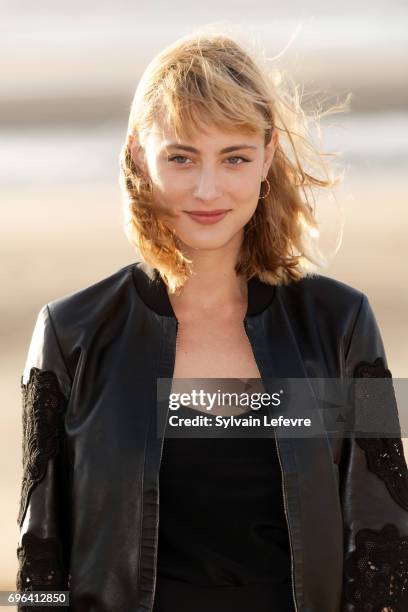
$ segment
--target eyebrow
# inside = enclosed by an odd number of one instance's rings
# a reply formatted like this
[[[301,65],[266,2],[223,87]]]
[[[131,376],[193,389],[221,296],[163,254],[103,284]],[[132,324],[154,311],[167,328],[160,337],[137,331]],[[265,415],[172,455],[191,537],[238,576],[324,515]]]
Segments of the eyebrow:
[[[232,152],[237,150],[248,149],[257,149],[257,146],[247,144],[243,143],[243,144],[234,145],[223,148],[220,152],[220,154]],[[166,149],[169,148],[173,148],[194,153],[199,153],[199,150],[194,147],[177,143],[170,143],[162,148]]]

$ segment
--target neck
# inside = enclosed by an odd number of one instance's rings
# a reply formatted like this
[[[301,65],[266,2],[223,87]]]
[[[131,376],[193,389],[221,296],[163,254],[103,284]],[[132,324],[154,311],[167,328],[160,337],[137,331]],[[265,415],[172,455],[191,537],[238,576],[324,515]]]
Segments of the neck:
[[[222,309],[226,311],[230,308],[245,308],[247,303],[247,281],[242,277],[237,275],[234,268],[238,257],[242,239],[238,236],[233,239],[226,245],[219,249],[205,250],[194,250],[186,246],[183,247],[183,251],[188,258],[192,260],[194,273],[186,282],[179,294],[169,296],[172,305],[175,310],[189,311]]]

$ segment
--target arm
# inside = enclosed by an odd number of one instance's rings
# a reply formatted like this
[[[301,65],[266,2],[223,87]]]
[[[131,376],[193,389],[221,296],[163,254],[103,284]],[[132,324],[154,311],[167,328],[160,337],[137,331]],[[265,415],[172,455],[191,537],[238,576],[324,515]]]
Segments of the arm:
[[[388,369],[383,343],[375,317],[367,297],[363,295],[346,356],[346,376],[353,379],[353,403],[358,412],[371,408],[374,412],[379,410],[397,436],[380,438],[381,429],[369,437],[358,438],[358,433],[345,439],[340,466],[340,489],[344,528],[344,584],[342,612],[362,612],[368,610],[375,612],[402,612],[408,610],[408,473],[400,433],[398,413],[391,375]],[[369,380],[374,378],[382,378],[380,395],[376,396]]]
[[[57,339],[48,306],[46,304],[39,312],[33,333],[21,382],[22,399],[23,451],[23,470],[19,512],[17,518],[20,534],[17,551],[18,569],[16,588],[21,591],[69,590],[69,584],[69,500],[67,495],[69,488],[64,430],[64,416],[71,387],[71,383]],[[18,611],[29,610],[34,608],[20,605]],[[51,610],[61,609],[56,607],[41,608]]]

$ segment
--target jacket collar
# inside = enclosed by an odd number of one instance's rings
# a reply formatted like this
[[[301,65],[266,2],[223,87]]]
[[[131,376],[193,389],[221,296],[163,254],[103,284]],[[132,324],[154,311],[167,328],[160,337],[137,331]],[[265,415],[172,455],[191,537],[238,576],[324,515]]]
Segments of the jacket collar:
[[[132,269],[133,276],[138,294],[147,306],[159,315],[176,318],[167,292],[167,288],[157,269],[143,261],[135,264]],[[246,316],[257,315],[264,311],[272,301],[275,294],[275,287],[265,283],[256,277],[252,277],[248,282],[248,306]]]

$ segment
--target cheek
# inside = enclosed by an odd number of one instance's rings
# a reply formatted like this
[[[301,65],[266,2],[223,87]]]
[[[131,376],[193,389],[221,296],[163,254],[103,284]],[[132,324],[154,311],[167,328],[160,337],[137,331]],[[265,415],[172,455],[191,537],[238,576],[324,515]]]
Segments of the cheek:
[[[231,176],[227,176],[226,183],[226,187],[235,193],[239,194],[240,198],[244,199],[253,197],[260,189],[260,171],[256,162],[248,164],[231,172]]]
[[[256,207],[260,190],[260,183],[255,176],[241,176],[235,180],[229,191],[239,207],[247,208]]]
[[[190,188],[188,177],[182,175],[182,172],[177,172],[169,168],[171,167],[158,165],[156,171],[154,178],[155,187],[156,186],[161,198],[169,203],[178,198],[184,193],[186,193]]]

